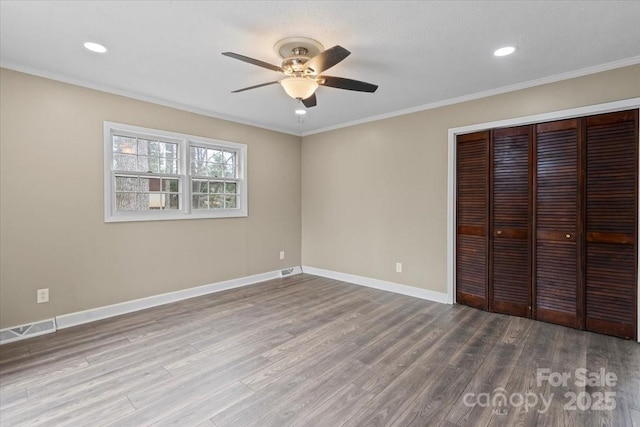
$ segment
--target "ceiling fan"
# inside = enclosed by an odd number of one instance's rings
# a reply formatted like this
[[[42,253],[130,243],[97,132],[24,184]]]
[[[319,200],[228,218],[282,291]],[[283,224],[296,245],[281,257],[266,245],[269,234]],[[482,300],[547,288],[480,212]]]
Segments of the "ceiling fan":
[[[325,50],[321,44],[314,40],[302,37],[285,38],[277,43],[273,48],[283,59],[280,67],[266,62],[231,52],[222,52],[226,56],[284,74],[284,79],[247,87],[233,91],[235,93],[279,83],[289,96],[303,103],[306,108],[317,106],[315,91],[319,86],[323,86],[354,91],[369,92],[375,92],[379,86],[369,83],[346,78],[321,75],[327,70],[345,59],[351,53],[346,49],[338,45]]]

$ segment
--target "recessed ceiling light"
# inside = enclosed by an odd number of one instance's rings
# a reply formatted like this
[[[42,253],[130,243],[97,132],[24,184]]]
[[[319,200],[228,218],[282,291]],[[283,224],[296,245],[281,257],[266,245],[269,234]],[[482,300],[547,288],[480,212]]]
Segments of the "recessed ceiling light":
[[[295,112],[296,115],[304,115],[308,112],[306,110],[302,109],[296,109]]]
[[[508,47],[503,47],[496,50],[494,53],[495,56],[504,56],[512,54],[514,51],[515,53],[516,48],[512,46],[506,46]]]
[[[107,48],[104,46],[100,44],[93,42],[85,42],[84,45],[85,48],[93,52],[99,53],[103,53],[107,52]]]

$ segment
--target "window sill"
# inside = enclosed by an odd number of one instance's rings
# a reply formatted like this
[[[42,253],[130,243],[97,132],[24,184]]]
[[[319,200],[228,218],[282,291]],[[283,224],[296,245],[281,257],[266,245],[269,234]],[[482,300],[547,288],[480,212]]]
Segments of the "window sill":
[[[106,216],[104,220],[105,223],[131,222],[148,221],[180,220],[203,219],[228,218],[237,218],[248,217],[248,213],[246,211],[238,210],[226,210],[228,211],[210,212],[203,212],[181,213],[181,212],[162,214],[153,213],[147,214],[143,213],[129,214],[122,214]]]

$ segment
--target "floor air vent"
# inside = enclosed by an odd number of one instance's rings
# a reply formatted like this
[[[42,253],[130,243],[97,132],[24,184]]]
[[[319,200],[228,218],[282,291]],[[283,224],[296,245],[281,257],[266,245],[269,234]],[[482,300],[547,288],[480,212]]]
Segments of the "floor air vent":
[[[284,277],[293,274],[294,270],[294,268],[289,268],[287,269],[281,270],[281,277]]]
[[[56,326],[54,318],[34,323],[11,328],[4,329],[0,331],[0,344],[4,344],[15,341],[33,337],[57,331],[56,330]]]

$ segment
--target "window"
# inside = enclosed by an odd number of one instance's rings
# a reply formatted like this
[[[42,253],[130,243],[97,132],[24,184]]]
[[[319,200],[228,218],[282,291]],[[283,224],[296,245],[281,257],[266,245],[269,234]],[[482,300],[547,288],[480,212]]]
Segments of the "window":
[[[167,220],[197,218],[233,217],[247,216],[246,145],[108,122],[104,123],[105,164],[105,222],[152,220]]]

